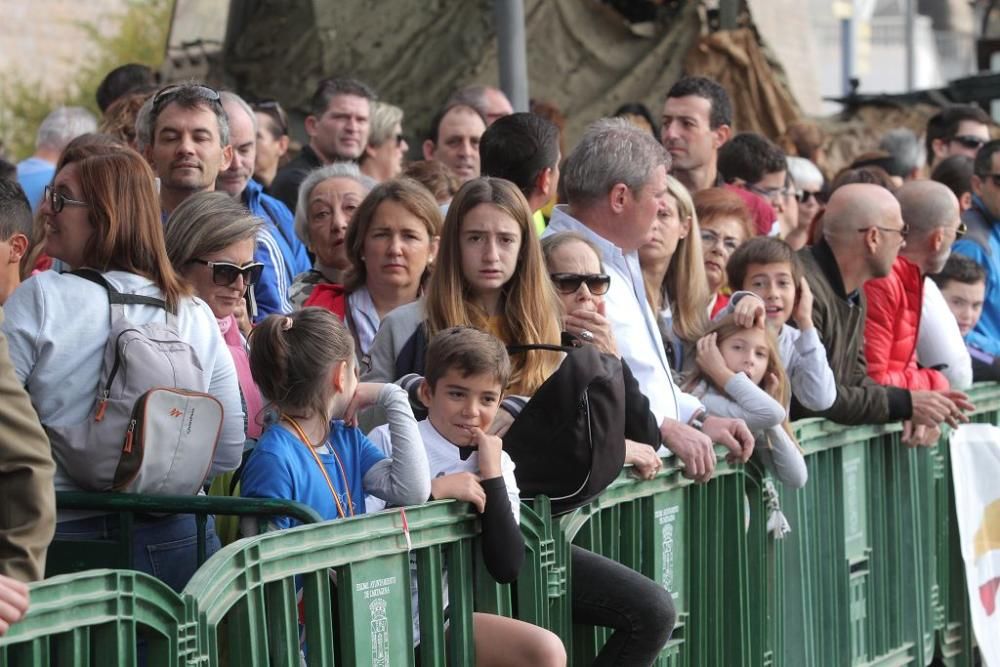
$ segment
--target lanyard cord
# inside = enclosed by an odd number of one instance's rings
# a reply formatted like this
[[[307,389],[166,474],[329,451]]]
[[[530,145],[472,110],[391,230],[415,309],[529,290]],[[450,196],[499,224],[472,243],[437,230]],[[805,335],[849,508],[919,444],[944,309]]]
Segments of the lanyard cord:
[[[339,516],[345,519],[348,515],[343,508],[339,495],[335,490],[330,477],[324,465],[316,452],[313,444],[299,424],[294,418],[282,412],[281,416],[294,430],[297,436],[308,448],[324,477],[336,504]],[[348,508],[351,518],[356,514],[345,469],[341,460],[335,449],[331,445],[330,449],[333,453],[343,479],[348,503]]]

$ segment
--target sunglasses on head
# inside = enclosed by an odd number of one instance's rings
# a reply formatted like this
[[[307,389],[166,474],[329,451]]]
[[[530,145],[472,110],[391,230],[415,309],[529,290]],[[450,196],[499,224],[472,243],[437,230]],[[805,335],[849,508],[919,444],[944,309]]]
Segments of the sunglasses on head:
[[[241,275],[247,286],[256,284],[262,274],[263,264],[258,262],[251,262],[242,266],[227,262],[218,262],[192,258],[192,262],[205,265],[212,269],[214,283],[219,286],[231,286]]]
[[[960,135],[952,138],[951,141],[955,142],[968,149],[977,149],[986,143],[986,140],[980,137],[971,135]]]
[[[558,291],[563,294],[571,294],[576,292],[580,288],[581,284],[586,284],[588,289],[592,295],[601,295],[606,294],[609,288],[611,279],[609,275],[605,274],[551,273],[550,277]]]
[[[221,104],[221,98],[219,92],[212,88],[201,84],[173,84],[165,87],[160,90],[154,95],[151,108],[153,113],[155,114],[182,90],[187,90],[199,97],[212,102],[217,102]]]

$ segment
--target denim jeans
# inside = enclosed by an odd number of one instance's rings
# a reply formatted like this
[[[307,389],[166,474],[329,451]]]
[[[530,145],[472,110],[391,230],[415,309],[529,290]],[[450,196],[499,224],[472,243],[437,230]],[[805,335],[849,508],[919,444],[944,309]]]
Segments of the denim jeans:
[[[197,569],[197,530],[194,515],[171,515],[160,518],[141,518],[136,515],[133,525],[133,563],[134,569],[150,574],[163,581],[176,591],[180,592]],[[56,536],[62,540],[73,540],[118,539],[120,535],[119,518],[113,514],[57,523]],[[206,528],[206,558],[219,550],[220,544],[215,532],[213,517],[208,517]]]
[[[571,549],[571,563],[572,617],[574,623],[612,628],[614,631],[592,664],[601,667],[614,665],[640,667],[651,665],[668,641],[676,620],[676,613],[671,596],[662,586],[627,566],[574,545]]]

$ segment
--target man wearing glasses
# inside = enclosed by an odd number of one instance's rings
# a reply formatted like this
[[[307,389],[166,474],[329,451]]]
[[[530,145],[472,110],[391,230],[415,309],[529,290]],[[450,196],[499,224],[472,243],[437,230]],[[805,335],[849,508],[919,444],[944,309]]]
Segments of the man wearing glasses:
[[[985,269],[986,275],[986,292],[982,315],[975,327],[967,336],[967,343],[992,355],[1000,355],[1000,141],[990,141],[984,145],[976,156],[973,167],[972,186],[973,193],[972,206],[961,216],[968,229],[967,233],[953,248],[954,252],[967,256]]]
[[[939,369],[917,366],[917,333],[924,304],[924,276],[941,272],[950,254],[953,242],[964,233],[957,199],[950,189],[940,183],[925,180],[908,182],[895,191],[908,234],[889,275],[866,282],[864,288],[868,309],[865,327],[865,351],[868,375],[878,383],[912,389],[948,390],[950,383]],[[962,347],[960,335],[952,343]],[[949,341],[940,339],[938,345],[948,345]]]
[[[253,286],[257,312],[252,314],[258,321],[269,314],[290,312],[293,308],[288,298],[288,292],[295,276],[310,269],[311,265],[305,248],[294,232],[294,220],[291,211],[280,201],[264,193],[263,186],[253,178],[256,161],[258,119],[253,110],[239,95],[224,90],[220,95],[230,126],[230,136],[233,158],[229,168],[220,172],[217,181],[217,189],[225,192],[242,203],[255,215],[265,221],[265,230],[258,235],[254,259],[263,265],[263,273]]]
[[[736,135],[720,148],[718,154],[718,168],[726,183],[754,194],[772,207],[776,215],[770,226],[762,228],[768,223],[754,219],[758,234],[767,235],[772,233],[773,225],[778,216],[783,216],[788,208],[788,216],[797,219],[797,206],[786,197],[788,188],[786,155],[776,144],[759,134],[746,132]]]
[[[928,163],[928,169],[933,168],[937,162],[953,155],[965,155],[974,158],[982,146],[990,140],[989,127],[992,123],[990,118],[980,107],[969,105],[953,105],[945,108],[928,121],[925,138]]]
[[[953,425],[965,418],[961,411],[972,409],[963,393],[907,389],[878,383],[869,376],[863,348],[867,307],[863,287],[868,280],[889,276],[900,249],[905,245],[909,230],[903,220],[900,205],[887,189],[871,184],[849,184],[837,189],[832,195],[824,214],[823,237],[813,246],[800,250],[798,255],[813,295],[813,322],[824,344],[837,387],[837,399],[829,409],[819,412],[808,411],[793,399],[791,418],[818,416],[843,424],[876,424],[905,421],[904,438],[911,444],[927,444],[933,440],[934,431],[944,420]]]
[[[181,203],[191,195],[201,192],[215,191],[217,175],[229,167],[233,156],[230,142],[228,121],[218,92],[211,88],[197,84],[178,84],[164,87],[144,104],[136,117],[136,136],[138,149],[147,159],[160,181],[160,200],[164,220]]]

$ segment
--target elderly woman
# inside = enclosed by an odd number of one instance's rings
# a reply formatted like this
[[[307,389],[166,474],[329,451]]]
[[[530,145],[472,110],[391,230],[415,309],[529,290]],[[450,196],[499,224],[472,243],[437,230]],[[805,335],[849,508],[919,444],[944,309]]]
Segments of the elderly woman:
[[[261,275],[263,265],[253,260],[256,238],[264,223],[234,199],[221,192],[208,192],[191,196],[175,209],[164,226],[166,249],[172,265],[194,289],[196,295],[208,305],[216,319],[235,366],[244,408],[246,437],[255,440],[261,435],[263,399],[250,373],[246,342],[237,325],[236,312],[244,313],[244,296]]]
[[[409,147],[403,135],[402,127],[403,109],[383,102],[376,101],[371,103],[368,144],[360,159],[360,171],[378,182],[382,182],[398,177],[402,171],[404,157]]]
[[[339,162],[321,167],[311,172],[300,186],[295,216],[295,230],[297,235],[315,257],[314,268],[296,277],[289,291],[289,300],[295,308],[301,308],[309,297],[315,285],[325,283],[342,284],[345,272],[350,266],[345,244],[348,225],[355,211],[375,183],[368,177],[363,175],[354,163]]]
[[[354,335],[360,361],[367,355],[382,318],[395,308],[414,302],[422,293],[437,251],[442,221],[440,209],[425,187],[412,180],[403,178],[382,183],[373,189],[354,213],[354,218],[347,234],[346,244],[351,268],[347,273],[344,287],[334,284],[318,284],[303,305],[324,307],[341,317]]]
[[[790,155],[786,159],[788,166],[788,174],[791,180],[798,205],[797,226],[782,230],[782,238],[795,250],[802,248],[806,243],[811,223],[825,206],[822,202],[824,180],[822,174],[816,165],[807,159]]]
[[[673,177],[668,176],[667,207],[653,224],[651,240],[638,250],[648,302],[656,315],[661,335],[671,368],[678,374],[693,367],[695,345],[708,326],[708,305],[710,300],[698,221],[691,197],[686,188]]]
[[[47,227],[46,252],[73,269],[90,268],[119,293],[162,300],[165,305],[126,304],[123,311],[130,322],[139,325],[170,320],[198,360],[198,383],[183,388],[212,394],[223,406],[223,423],[208,475],[234,469],[240,464],[244,441],[243,416],[234,366],[208,305],[190,295],[190,289],[171,266],[166,252],[154,176],[147,162],[131,149],[88,145],[83,137],[70,144],[62,154],[52,184],[47,187],[40,211]],[[72,438],[99,414],[98,389],[113,319],[107,288],[77,274],[45,271],[24,282],[6,302],[3,328],[18,378],[24,382],[39,418],[50,434],[56,463],[55,490],[78,490],[95,487],[94,468],[78,461],[83,456],[107,461],[107,450],[88,452],[89,440]],[[132,556],[135,568],[153,574],[179,592],[196,569],[197,530],[192,515],[172,515],[165,517],[136,517],[133,526]],[[118,537],[118,516],[63,511],[58,514],[57,534],[62,539],[92,540]],[[209,554],[219,547],[210,519],[207,537]],[[190,479],[191,484],[199,487],[204,479]],[[119,458],[120,446],[111,444]]]

